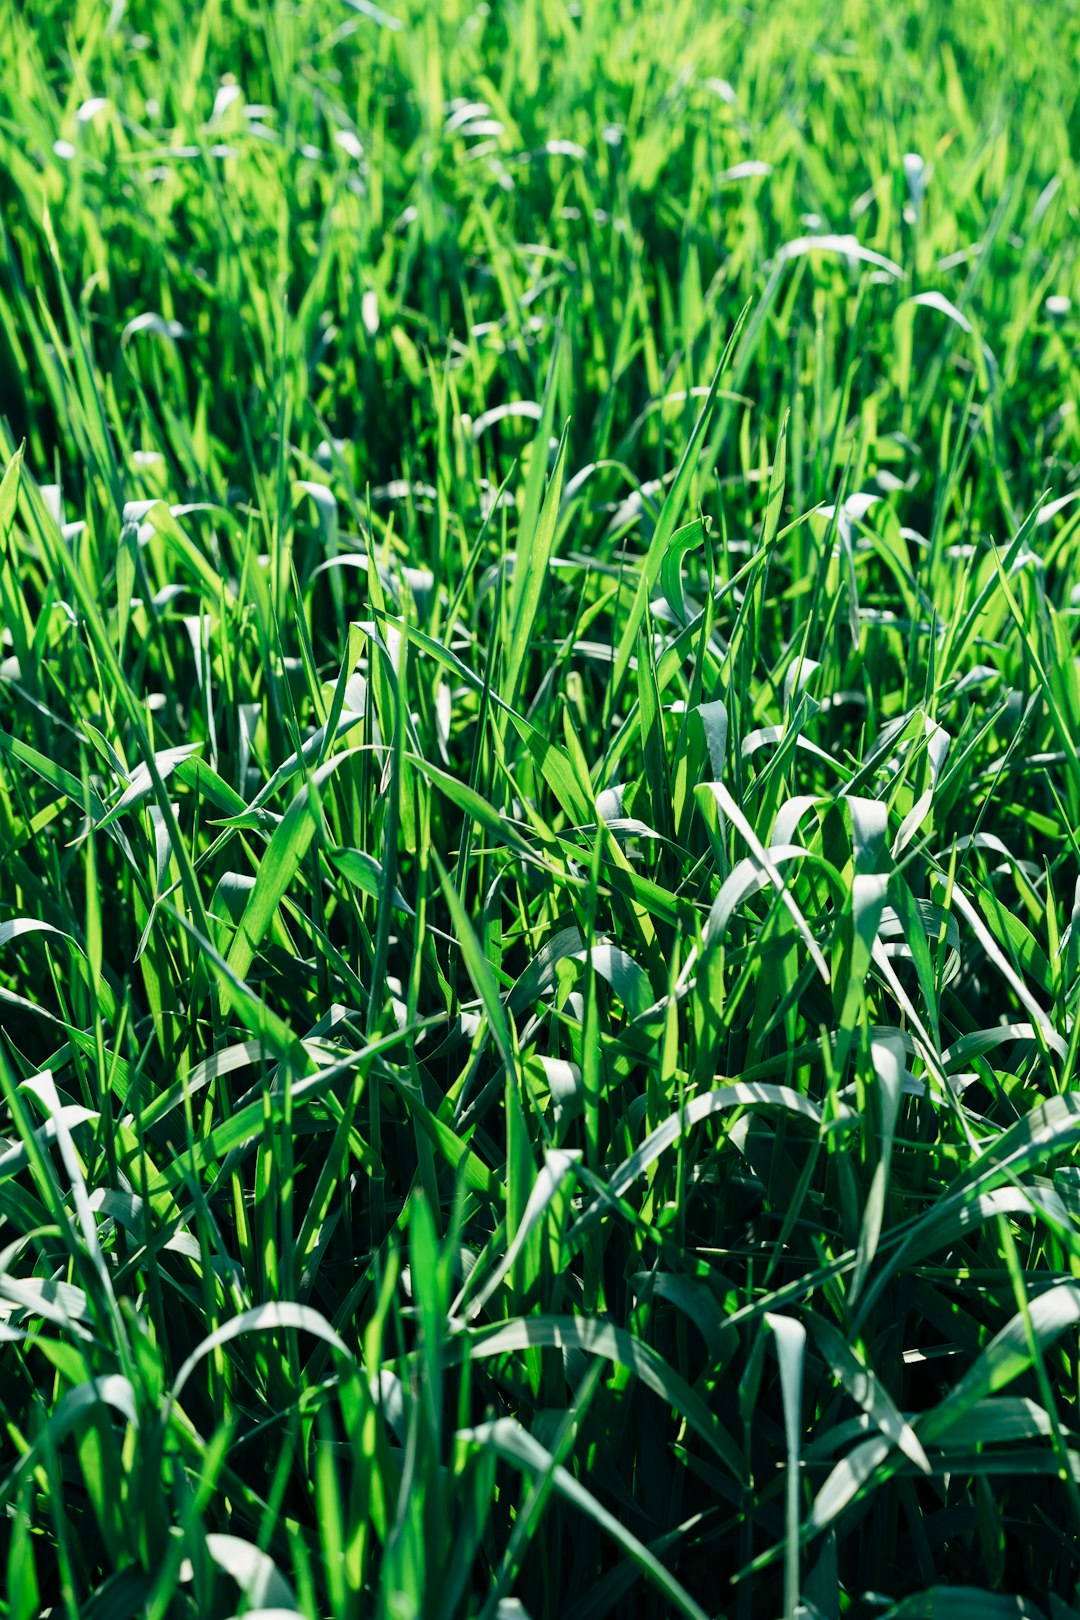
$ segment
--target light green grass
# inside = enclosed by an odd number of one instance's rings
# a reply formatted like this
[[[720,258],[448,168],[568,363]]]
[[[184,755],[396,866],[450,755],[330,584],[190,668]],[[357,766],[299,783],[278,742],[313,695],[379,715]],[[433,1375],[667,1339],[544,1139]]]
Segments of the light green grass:
[[[1080,1097],[1075,1086],[1080,972],[1080,709],[1074,592],[1079,552],[1078,7],[786,0],[766,7],[605,0],[66,3],[0,0],[0,1442],[0,1616],[221,1617],[266,1610],[381,1620],[1071,1616],[1080,1600]]]

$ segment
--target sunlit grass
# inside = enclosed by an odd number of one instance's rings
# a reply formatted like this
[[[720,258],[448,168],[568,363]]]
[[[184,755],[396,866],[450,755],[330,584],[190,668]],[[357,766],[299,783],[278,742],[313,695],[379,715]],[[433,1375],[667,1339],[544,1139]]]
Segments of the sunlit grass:
[[[0,1411],[0,1615],[224,1617],[255,1612],[435,1620],[1071,1615],[1080,1601],[1078,1392],[1080,683],[1076,651],[1078,360],[1076,8],[787,1],[774,7],[567,3],[0,4]]]

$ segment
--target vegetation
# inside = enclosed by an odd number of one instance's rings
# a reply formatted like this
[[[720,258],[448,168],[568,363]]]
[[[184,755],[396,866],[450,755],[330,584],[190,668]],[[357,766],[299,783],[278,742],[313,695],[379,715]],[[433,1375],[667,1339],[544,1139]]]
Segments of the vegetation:
[[[410,1620],[1071,1616],[1080,1600],[1080,833],[1078,152],[1080,13],[1072,0],[725,3],[592,0],[0,0],[0,1411],[0,1614],[111,1620],[266,1613]]]

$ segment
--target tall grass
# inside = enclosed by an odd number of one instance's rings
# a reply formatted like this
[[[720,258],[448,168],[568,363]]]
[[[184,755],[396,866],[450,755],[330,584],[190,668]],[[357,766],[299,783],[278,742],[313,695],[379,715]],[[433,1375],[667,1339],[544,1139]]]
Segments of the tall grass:
[[[1071,1616],[1080,1604],[1080,1103],[1075,1083],[1080,975],[1080,691],[1074,582],[1080,557],[1077,7],[789,0],[771,7],[593,0],[0,2],[0,1411],[0,1613],[9,1620],[287,1614],[434,1620]]]

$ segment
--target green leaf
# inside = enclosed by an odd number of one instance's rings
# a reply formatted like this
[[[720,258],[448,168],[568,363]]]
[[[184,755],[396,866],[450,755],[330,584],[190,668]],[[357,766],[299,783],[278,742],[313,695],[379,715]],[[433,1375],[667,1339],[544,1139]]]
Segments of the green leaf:
[[[711,419],[720,384],[725,374],[745,316],[745,309],[731,332],[720,362],[713,376],[706,398],[665,499],[639,573],[637,586],[617,645],[608,696],[609,707],[615,700],[629,664],[651,592],[654,588],[688,494]]]
[[[561,1466],[556,1466],[547,1450],[511,1419],[498,1419],[493,1422],[457,1432],[458,1442],[492,1450],[516,1466],[535,1475],[549,1474],[555,1491],[613,1539],[646,1574],[677,1612],[692,1620],[708,1620],[706,1613],[645,1545],[608,1512],[576,1478]]]
[[[288,888],[294,878],[314,836],[318,813],[312,794],[355,750],[344,750],[319,767],[296,795],[273,835],[259,865],[254,885],[227,955],[229,969],[241,979],[245,976]]]
[[[765,1313],[764,1321],[773,1330],[780,1368],[785,1434],[787,1446],[787,1532],[785,1556],[785,1620],[795,1620],[799,1607],[800,1585],[799,1575],[800,1499],[799,1463],[800,1459],[801,1402],[806,1333],[802,1324],[790,1317],[777,1313]]]
[[[555,464],[534,532],[525,533],[515,561],[511,607],[511,644],[504,689],[506,703],[514,710],[518,702],[522,677],[542,596],[548,588],[548,568],[554,540],[566,458],[567,432],[564,428]],[[537,439],[533,449],[534,461],[546,456],[546,440]]]
[[[491,1328],[472,1329],[454,1339],[455,1355],[460,1357],[467,1342],[469,1355],[483,1359],[538,1345],[578,1349],[589,1355],[600,1356],[628,1370],[679,1414],[721,1460],[734,1478],[741,1478],[742,1462],[737,1446],[704,1400],[659,1354],[623,1328],[586,1317],[555,1317],[533,1316],[504,1323]]]

